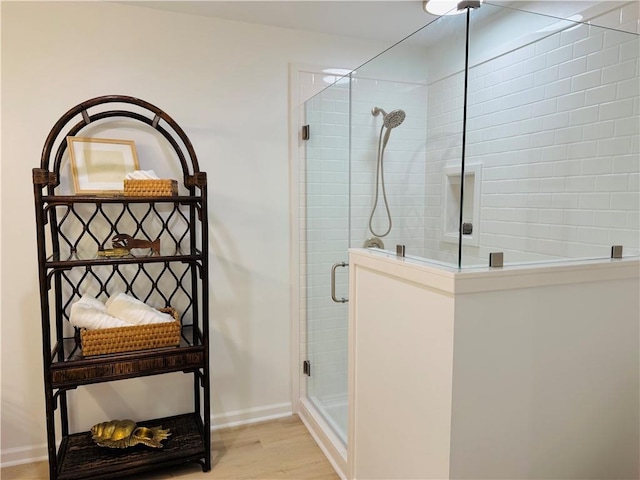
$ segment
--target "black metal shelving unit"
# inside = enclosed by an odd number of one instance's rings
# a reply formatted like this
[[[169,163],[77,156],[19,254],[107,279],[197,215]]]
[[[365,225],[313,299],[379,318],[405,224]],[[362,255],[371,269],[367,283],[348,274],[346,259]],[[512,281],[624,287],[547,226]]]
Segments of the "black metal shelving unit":
[[[196,154],[186,134],[170,116],[155,106],[134,97],[113,95],[94,98],[77,105],[64,114],[53,127],[44,145],[40,167],[32,169],[36,216],[44,376],[50,479],[55,480],[108,479],[191,462],[200,463],[204,472],[210,470],[210,378],[209,374],[207,181],[205,173],[199,170]],[[60,193],[60,169],[67,147],[66,137],[81,134],[88,125],[112,120],[146,124],[141,129],[151,129],[163,136],[181,167],[183,187],[189,194],[179,196],[145,197],[66,195]],[[172,432],[161,450],[138,446],[122,450],[99,447],[92,441],[90,432],[70,432],[68,398],[69,392],[84,385],[161,374],[183,372],[193,377],[193,409],[190,413],[164,418],[139,421],[140,425],[161,425]],[[87,357],[83,356],[79,332],[68,323],[71,305],[86,292],[103,299],[121,290],[157,307],[173,307],[180,313],[182,326],[179,346]],[[162,239],[160,253],[133,253],[120,258],[98,256],[97,252],[108,247],[112,237],[120,232],[148,240]],[[56,446],[56,422],[61,432],[60,447]]]

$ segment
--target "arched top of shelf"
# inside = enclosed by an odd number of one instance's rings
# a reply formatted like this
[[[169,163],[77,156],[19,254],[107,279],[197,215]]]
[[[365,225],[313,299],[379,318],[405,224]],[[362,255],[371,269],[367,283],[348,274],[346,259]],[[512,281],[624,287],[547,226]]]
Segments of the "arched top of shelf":
[[[182,168],[184,185],[191,190],[196,186],[200,186],[206,182],[205,174],[200,171],[196,155],[190,140],[180,126],[166,113],[157,107],[145,101],[134,97],[121,95],[107,95],[90,99],[79,104],[67,111],[56,123],[46,139],[41,158],[41,169],[53,174],[54,181],[49,184],[51,188],[59,184],[61,162],[67,147],[66,137],[75,136],[85,127],[96,121],[112,118],[129,118],[146,124],[161,134],[173,148]],[[98,109],[105,104],[122,104],[118,109]],[[91,114],[90,109],[98,110]]]

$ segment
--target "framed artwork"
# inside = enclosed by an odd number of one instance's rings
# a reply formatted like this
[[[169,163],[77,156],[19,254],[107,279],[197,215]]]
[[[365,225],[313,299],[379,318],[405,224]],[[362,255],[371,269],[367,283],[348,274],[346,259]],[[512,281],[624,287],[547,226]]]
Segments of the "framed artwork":
[[[123,193],[123,181],[127,174],[139,169],[139,165],[134,141],[130,140],[107,139],[76,137],[67,137],[70,156],[73,181],[76,194],[87,194],[118,195]]]

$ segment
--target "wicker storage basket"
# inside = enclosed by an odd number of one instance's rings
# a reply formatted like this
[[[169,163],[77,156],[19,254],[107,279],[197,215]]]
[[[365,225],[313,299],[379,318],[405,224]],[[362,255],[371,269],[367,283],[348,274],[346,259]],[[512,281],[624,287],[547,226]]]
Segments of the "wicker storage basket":
[[[178,193],[178,184],[176,180],[168,179],[150,179],[134,180],[124,179],[124,196],[142,196],[146,197],[163,196],[176,196]]]
[[[83,356],[90,356],[174,346],[178,346],[180,342],[181,323],[177,311],[172,308],[163,308],[158,311],[171,314],[175,321],[154,324],[136,325],[128,327],[119,327],[93,330],[81,329],[80,333],[81,339]]]

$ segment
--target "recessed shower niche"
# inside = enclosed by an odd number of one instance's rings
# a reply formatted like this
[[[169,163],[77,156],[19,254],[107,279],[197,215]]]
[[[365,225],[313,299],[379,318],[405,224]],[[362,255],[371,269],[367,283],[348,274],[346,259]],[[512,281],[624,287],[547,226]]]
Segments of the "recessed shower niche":
[[[458,243],[459,234],[458,230],[460,223],[460,209],[462,205],[462,241],[464,245],[478,246],[480,230],[480,205],[482,178],[482,163],[476,163],[465,166],[464,176],[465,182],[462,190],[461,171],[460,166],[445,167],[443,177],[443,195],[442,240],[451,243]]]

